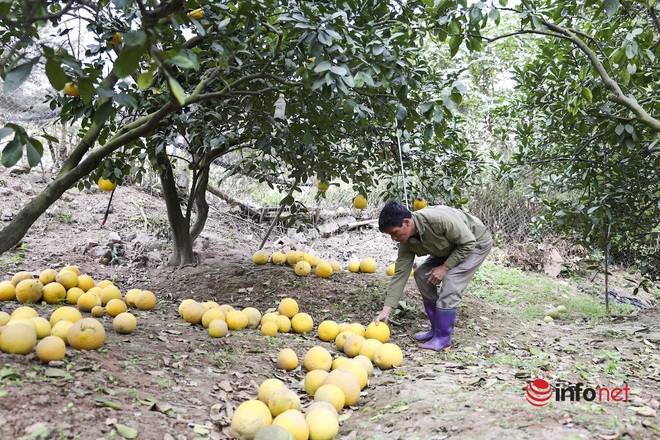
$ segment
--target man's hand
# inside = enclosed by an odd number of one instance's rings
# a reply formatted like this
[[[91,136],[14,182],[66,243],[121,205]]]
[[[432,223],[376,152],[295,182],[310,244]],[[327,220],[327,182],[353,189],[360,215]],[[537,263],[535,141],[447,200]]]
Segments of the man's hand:
[[[427,277],[427,282],[431,284],[436,285],[440,283],[444,278],[449,269],[446,265],[442,264],[441,266],[436,267],[432,269],[426,273]]]
[[[374,319],[375,324],[378,325],[381,321],[387,323],[392,307],[388,306],[384,306],[382,310],[378,316]]]

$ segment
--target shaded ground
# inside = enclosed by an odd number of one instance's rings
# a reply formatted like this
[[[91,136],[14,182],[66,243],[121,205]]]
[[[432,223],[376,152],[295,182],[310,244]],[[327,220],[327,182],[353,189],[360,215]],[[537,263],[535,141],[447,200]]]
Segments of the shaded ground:
[[[121,438],[125,426],[137,429],[140,439],[229,438],[227,427],[233,409],[246,400],[255,398],[258,385],[267,378],[277,376],[299,391],[303,405],[309,402],[300,386],[305,370],[286,372],[275,369],[274,360],[280,349],[290,347],[302,358],[308,348],[320,344],[339,356],[335,346],[310,335],[279,334],[274,338],[263,337],[258,330],[236,331],[221,339],[211,339],[202,327],[189,325],[179,318],[177,308],[182,299],[211,300],[237,307],[256,306],[262,313],[276,306],[282,297],[293,297],[317,324],[326,319],[367,325],[380,309],[387,278],[382,271],[394,256],[388,239],[370,229],[338,235],[315,248],[323,258],[376,257],[380,272],[371,275],[342,272],[327,280],[297,277],[289,267],[254,266],[249,259],[265,231],[233,216],[220,204],[213,209],[198,250],[200,265],[173,269],[159,263],[169,255],[164,207],[159,199],[136,189],[122,187],[115,193],[112,212],[103,230],[98,227],[110,195],[104,192],[72,190],[35,225],[21,247],[0,257],[0,277],[4,279],[17,270],[39,271],[74,263],[97,280],[111,279],[125,292],[132,287],[153,290],[160,299],[156,308],[148,312],[133,311],[138,317],[138,329],[128,336],[112,332],[110,317],[100,318],[108,331],[104,347],[89,353],[68,348],[65,362],[43,365],[35,357],[0,354],[0,439],[86,439]],[[396,370],[376,371],[355,407],[344,409],[338,439],[567,439],[659,438],[660,318],[657,309],[644,310],[632,317],[586,320],[574,312],[552,325],[511,313],[511,306],[489,301],[488,295],[468,293],[460,310],[452,352],[439,354],[420,352],[410,335],[427,323],[411,280],[405,294],[407,309],[392,319],[392,340],[404,349],[404,364]],[[627,383],[631,391],[628,402],[551,402],[548,407],[534,408],[524,399],[527,382],[541,376],[554,385],[582,382],[587,386],[623,387]],[[0,169],[0,211],[17,211],[17,206],[42,186],[39,175],[10,176],[8,170]],[[490,281],[482,276],[470,288],[488,293]],[[36,305],[42,316],[48,316],[55,306]],[[11,313],[17,303],[0,303],[0,309]],[[276,236],[268,243],[269,251],[275,250]],[[560,288],[580,294],[564,282]],[[115,265],[100,264],[109,257]]]

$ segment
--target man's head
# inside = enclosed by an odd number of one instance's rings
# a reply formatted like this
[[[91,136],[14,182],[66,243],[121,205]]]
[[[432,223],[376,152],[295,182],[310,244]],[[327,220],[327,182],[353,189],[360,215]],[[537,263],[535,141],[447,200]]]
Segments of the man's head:
[[[413,221],[411,211],[402,204],[394,200],[389,200],[382,209],[379,218],[379,230],[390,235],[393,240],[402,243],[406,242],[410,236],[414,235],[418,232]]]

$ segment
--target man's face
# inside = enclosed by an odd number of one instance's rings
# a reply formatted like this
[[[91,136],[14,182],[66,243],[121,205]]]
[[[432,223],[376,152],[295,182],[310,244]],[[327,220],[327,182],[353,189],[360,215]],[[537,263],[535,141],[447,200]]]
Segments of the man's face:
[[[393,227],[386,231],[394,241],[401,243],[407,242],[410,236],[414,235],[416,231],[413,219],[404,219],[401,226],[397,227]]]

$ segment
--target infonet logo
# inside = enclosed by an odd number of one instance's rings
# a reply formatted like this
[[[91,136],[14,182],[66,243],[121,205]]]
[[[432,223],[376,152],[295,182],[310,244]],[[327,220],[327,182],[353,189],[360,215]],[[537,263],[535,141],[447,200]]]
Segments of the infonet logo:
[[[617,402],[624,401],[628,401],[629,391],[630,391],[627,383],[621,388],[616,387],[611,389],[604,387],[596,389],[588,387],[583,388],[584,384],[580,382],[573,385],[562,387],[554,387],[554,394],[553,392],[553,386],[543,379],[537,379],[528,383],[526,390],[526,400],[532,405],[538,407],[547,406],[554,396],[554,401],[580,401],[581,399],[590,402],[596,400],[600,402],[607,401],[613,401]]]

